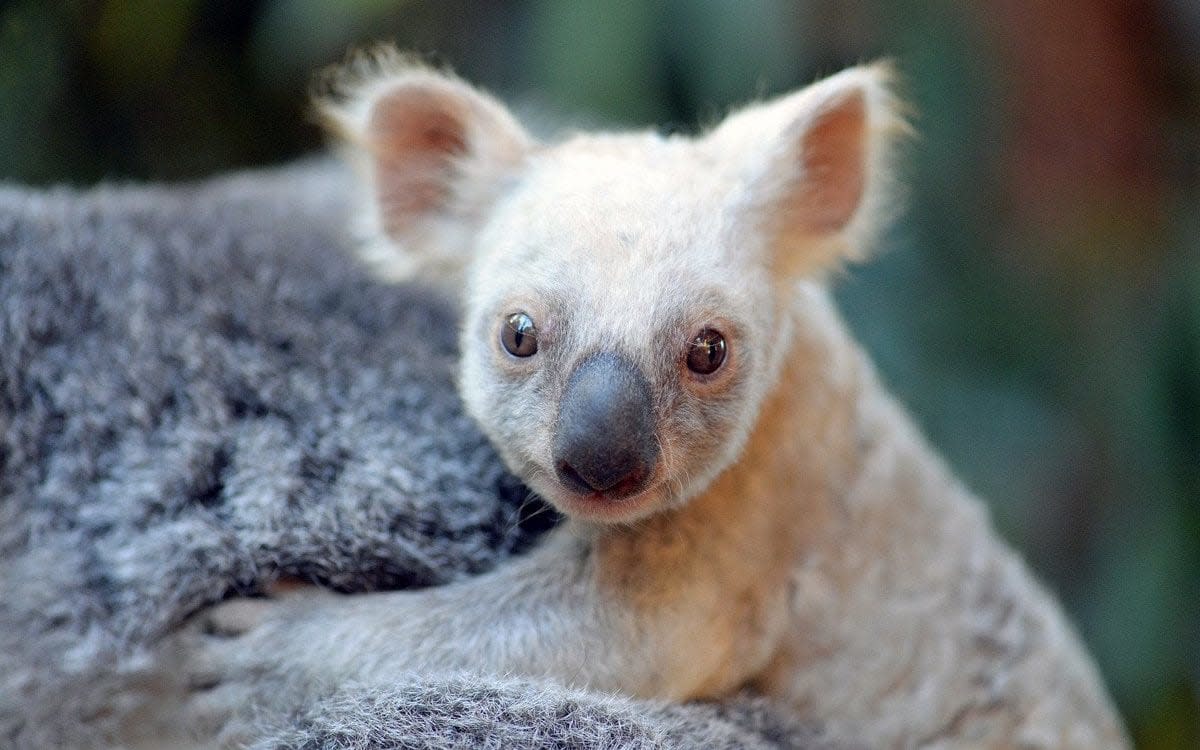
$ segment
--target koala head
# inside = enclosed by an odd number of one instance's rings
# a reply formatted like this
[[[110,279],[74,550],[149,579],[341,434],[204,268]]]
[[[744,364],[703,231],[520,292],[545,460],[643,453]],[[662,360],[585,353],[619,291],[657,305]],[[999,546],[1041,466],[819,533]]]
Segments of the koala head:
[[[624,523],[689,500],[738,458],[799,324],[791,303],[798,285],[817,283],[824,272],[862,251],[886,210],[888,142],[903,127],[888,89],[886,66],[855,67],[787,96],[741,109],[698,138],[651,133],[578,133],[553,143],[537,143],[499,102],[450,76],[390,58],[356,79],[344,100],[325,110],[361,159],[371,190],[371,253],[387,275],[417,271],[453,283],[463,302],[460,389],[467,407],[516,475],[570,517]]]

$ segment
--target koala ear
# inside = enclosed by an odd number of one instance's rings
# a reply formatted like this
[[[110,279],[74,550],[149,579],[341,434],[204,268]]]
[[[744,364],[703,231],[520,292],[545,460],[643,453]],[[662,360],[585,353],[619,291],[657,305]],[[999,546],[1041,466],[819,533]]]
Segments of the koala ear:
[[[355,158],[366,168],[373,191],[374,233],[381,233],[398,246],[388,249],[398,261],[398,248],[416,254],[421,261],[459,265],[465,260],[465,243],[532,147],[530,138],[503,105],[458,79],[384,51],[341,70],[335,87],[340,96],[318,102],[319,110],[333,130],[347,142]],[[377,257],[388,272],[388,259]]]
[[[734,207],[739,233],[748,229],[764,239],[773,265],[789,277],[810,274],[837,265],[841,259],[860,259],[883,224],[890,218],[890,166],[895,139],[909,131],[889,87],[893,75],[886,63],[850,69],[791,94],[733,113],[706,138],[706,142],[726,164],[733,155]]]

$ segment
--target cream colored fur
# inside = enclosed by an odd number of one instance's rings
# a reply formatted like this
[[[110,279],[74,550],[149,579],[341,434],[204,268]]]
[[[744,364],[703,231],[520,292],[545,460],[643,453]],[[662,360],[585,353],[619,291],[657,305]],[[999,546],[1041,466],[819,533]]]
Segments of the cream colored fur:
[[[515,472],[572,519],[526,557],[479,578],[432,590],[341,597],[310,590],[273,601],[239,601],[218,607],[171,644],[191,684],[221,683],[213,690],[167,701],[171,724],[237,737],[249,709],[337,683],[393,680],[405,671],[466,670],[545,676],[569,685],[671,699],[716,698],[749,684],[842,735],[875,747],[1121,748],[1129,745],[1102,682],[1056,603],[991,529],[982,504],[957,482],[880,384],[867,358],[839,321],[822,278],[844,258],[861,258],[890,208],[890,143],[904,130],[882,66],[853,68],[792,95],[746,108],[697,139],[649,134],[577,134],[553,146],[534,143],[498,103],[453,78],[387,59],[350,83],[348,99],[327,111],[356,151],[375,196],[367,221],[372,257],[394,275],[432,273],[461,290],[464,303],[462,392],[469,409]],[[620,350],[638,364],[653,389],[661,458],[647,489],[606,504],[582,499],[558,483],[550,454],[558,402],[574,362],[596,350]],[[700,382],[680,365],[690,339],[704,326],[718,326],[729,342],[729,359],[714,379]],[[498,329],[513,311],[527,312],[538,325],[539,353],[519,361],[498,346]],[[393,199],[398,185],[423,197]]]

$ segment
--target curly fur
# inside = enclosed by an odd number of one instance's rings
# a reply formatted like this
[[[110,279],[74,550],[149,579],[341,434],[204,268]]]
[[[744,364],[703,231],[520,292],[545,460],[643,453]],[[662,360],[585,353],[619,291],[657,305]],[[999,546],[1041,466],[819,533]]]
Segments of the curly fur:
[[[345,690],[290,716],[287,724],[267,739],[252,746],[252,750],[363,750],[386,747],[418,747],[430,750],[526,748],[598,750],[666,750],[703,747],[709,750],[765,750],[769,748],[809,748],[815,750],[852,747],[826,740],[819,729],[790,720],[762,699],[744,695],[719,705],[652,703],[595,694],[528,681],[499,679],[484,681],[472,676],[453,676],[442,679],[416,678],[397,687],[369,691]]]

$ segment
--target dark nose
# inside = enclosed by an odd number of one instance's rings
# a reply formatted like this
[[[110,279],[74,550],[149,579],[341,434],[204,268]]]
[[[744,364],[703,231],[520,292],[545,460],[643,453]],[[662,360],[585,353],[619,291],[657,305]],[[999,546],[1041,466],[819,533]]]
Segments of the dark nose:
[[[579,493],[605,492],[619,498],[637,492],[651,473],[658,454],[654,431],[654,415],[649,385],[636,366],[626,358],[614,353],[606,352],[589,356],[577,365],[569,379],[560,404],[553,454],[557,475],[564,485]]]

